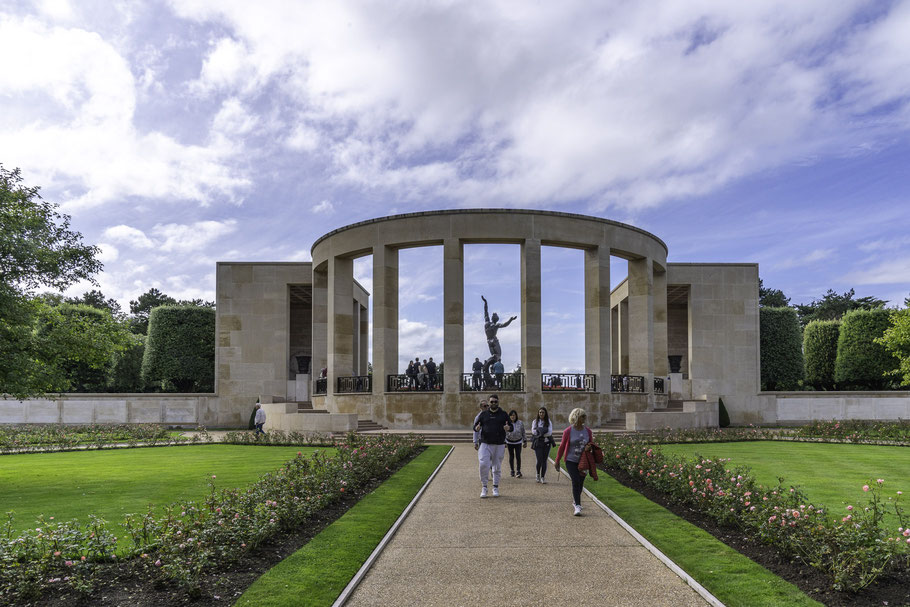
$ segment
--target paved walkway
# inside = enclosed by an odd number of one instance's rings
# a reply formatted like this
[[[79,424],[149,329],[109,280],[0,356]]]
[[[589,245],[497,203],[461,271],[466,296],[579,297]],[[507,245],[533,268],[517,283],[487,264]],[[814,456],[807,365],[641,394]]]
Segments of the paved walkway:
[[[705,606],[706,602],[588,498],[583,495],[583,516],[572,517],[571,484],[565,475],[558,479],[551,466],[546,486],[535,483],[533,452],[529,448],[523,451],[523,480],[508,477],[508,454],[504,461],[505,475],[500,486],[502,497],[481,499],[477,457],[472,445],[458,445],[401,527],[345,605],[370,606],[534,605],[661,606]]]

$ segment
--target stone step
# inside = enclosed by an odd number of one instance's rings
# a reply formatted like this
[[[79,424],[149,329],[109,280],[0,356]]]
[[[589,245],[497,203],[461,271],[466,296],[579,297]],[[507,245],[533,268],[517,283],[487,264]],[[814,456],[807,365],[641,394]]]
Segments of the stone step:
[[[358,425],[357,430],[358,432],[373,431],[383,430],[388,429],[370,419],[358,419]]]

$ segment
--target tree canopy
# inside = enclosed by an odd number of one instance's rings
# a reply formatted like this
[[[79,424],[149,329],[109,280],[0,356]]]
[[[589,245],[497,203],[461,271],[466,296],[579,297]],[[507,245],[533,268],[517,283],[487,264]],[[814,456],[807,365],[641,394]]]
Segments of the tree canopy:
[[[786,307],[790,305],[790,298],[785,296],[782,290],[764,288],[763,281],[760,277],[759,284],[759,307]]]
[[[821,299],[814,300],[809,304],[797,304],[796,309],[803,327],[813,320],[837,320],[843,317],[847,312],[858,309],[869,310],[883,308],[887,302],[873,296],[855,298],[855,292],[851,287],[849,291],[839,294],[830,288]]]
[[[81,280],[94,283],[93,275],[102,269],[102,263],[96,259],[99,249],[83,243],[81,234],[70,229],[70,216],[56,212],[57,205],[42,200],[38,187],[25,186],[19,169],[7,170],[0,163],[0,393],[8,393],[20,398],[37,395],[55,387],[40,354],[43,342],[33,329],[44,304],[30,293],[39,286],[62,290]]]

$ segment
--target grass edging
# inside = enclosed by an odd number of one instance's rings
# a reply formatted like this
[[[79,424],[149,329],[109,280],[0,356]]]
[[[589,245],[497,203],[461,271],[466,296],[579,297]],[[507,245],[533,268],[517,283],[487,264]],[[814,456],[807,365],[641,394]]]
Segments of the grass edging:
[[[423,452],[296,552],[276,565],[253,583],[235,603],[235,607],[254,606],[329,606],[338,598],[389,531],[451,450],[450,446],[428,446]]]
[[[586,483],[585,489],[603,503],[609,504],[609,508],[719,600],[729,607],[775,607],[779,605],[821,607],[820,603],[812,599],[795,586],[721,542],[705,531],[684,520],[630,488],[624,486],[604,472],[599,481]]]

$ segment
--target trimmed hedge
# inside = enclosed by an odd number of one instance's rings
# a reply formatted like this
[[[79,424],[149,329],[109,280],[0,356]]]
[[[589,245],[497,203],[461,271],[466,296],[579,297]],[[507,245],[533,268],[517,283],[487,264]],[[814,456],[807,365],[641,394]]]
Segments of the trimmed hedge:
[[[121,393],[137,393],[143,391],[144,383],[141,376],[141,371],[145,348],[144,336],[136,336],[133,342],[124,350],[113,354],[112,364],[107,377],[107,387],[109,391]]]
[[[806,384],[816,389],[825,390],[835,389],[835,366],[837,355],[837,346],[840,333],[840,321],[820,321],[816,320],[809,323],[804,329],[803,346],[805,361]]]
[[[760,308],[761,387],[761,389],[770,391],[798,389],[799,383],[804,377],[804,367],[801,332],[798,317],[795,309],[788,307]]]
[[[181,392],[214,392],[215,326],[215,310],[206,307],[192,306],[162,306],[153,309],[150,314],[147,340],[142,365],[142,379],[146,382],[161,382],[163,389]]]
[[[891,326],[890,322],[892,311],[886,309],[858,310],[849,311],[843,318],[838,342],[837,357],[835,367],[835,380],[841,389],[877,390],[891,388],[892,381],[886,376],[898,368],[901,362],[887,351],[883,345],[875,342]]]

